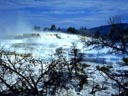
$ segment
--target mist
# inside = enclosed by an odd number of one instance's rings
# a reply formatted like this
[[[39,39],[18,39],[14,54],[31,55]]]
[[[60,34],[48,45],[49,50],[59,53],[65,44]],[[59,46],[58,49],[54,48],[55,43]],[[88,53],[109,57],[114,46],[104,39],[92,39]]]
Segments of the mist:
[[[32,28],[29,23],[25,21],[25,20],[20,18],[20,19],[15,18],[17,19],[13,20],[2,20],[4,21],[0,23],[0,39],[2,40],[6,39],[10,39],[14,36],[25,33],[31,33],[32,32]]]

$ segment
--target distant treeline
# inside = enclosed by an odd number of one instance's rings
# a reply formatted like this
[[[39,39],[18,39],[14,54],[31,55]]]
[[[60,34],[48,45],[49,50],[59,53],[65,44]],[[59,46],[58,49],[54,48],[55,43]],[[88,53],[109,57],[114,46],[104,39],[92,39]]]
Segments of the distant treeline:
[[[74,27],[71,27],[71,26],[67,28],[65,28],[55,27],[57,26],[53,24],[49,27],[42,28],[41,26],[36,26],[36,24],[33,28],[34,30],[39,31],[59,31],[69,33],[76,34],[80,34],[86,31],[86,27],[82,27],[78,29]]]
[[[112,16],[114,17],[110,17],[108,21],[108,25],[101,26],[93,28],[88,29],[85,27],[76,28],[71,26],[67,27],[69,28],[63,28],[57,27],[55,26],[57,25],[53,24],[49,27],[42,28],[41,26],[36,26],[36,24],[33,28],[34,30],[39,31],[58,31],[74,34],[78,34],[88,36],[94,37],[95,36],[100,35],[102,36],[111,34],[109,35],[119,35],[123,33],[123,34],[128,35],[128,23],[123,23],[121,22],[121,18],[117,16]]]

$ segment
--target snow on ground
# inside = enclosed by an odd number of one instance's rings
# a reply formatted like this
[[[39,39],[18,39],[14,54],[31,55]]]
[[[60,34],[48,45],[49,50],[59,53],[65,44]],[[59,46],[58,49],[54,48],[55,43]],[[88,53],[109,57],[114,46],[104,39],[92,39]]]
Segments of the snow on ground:
[[[51,57],[52,54],[52,57],[57,48],[63,48],[66,54],[68,54],[65,56],[69,57],[69,53],[70,49],[73,45],[74,44],[80,51],[83,55],[83,60],[87,62],[101,63],[104,64],[112,64],[116,66],[117,62],[118,64],[122,64],[122,58],[126,56],[121,54],[116,55],[118,54],[107,53],[112,49],[108,48],[98,49],[90,49],[94,46],[87,47],[82,43],[81,39],[88,40],[92,39],[91,38],[83,36],[71,34],[67,34],[59,32],[31,32],[33,33],[28,33],[18,34],[14,35],[8,39],[4,39],[0,41],[1,48],[2,48],[9,51],[15,51],[19,53],[31,53],[34,57],[39,58],[47,59]]]
[[[118,66],[117,63],[123,62],[122,61],[122,59],[123,55],[119,55],[107,53],[109,50],[110,49],[106,48],[99,50],[94,50],[96,49],[88,50],[91,48],[84,47],[83,43],[81,41],[83,38],[87,40],[91,38],[87,37],[83,37],[78,35],[69,34],[54,32],[37,32],[33,33],[19,34],[15,36],[14,35],[11,39],[1,40],[0,42],[1,48],[3,48],[8,51],[15,51],[19,53],[31,53],[34,57],[38,58],[42,58],[47,59],[52,55],[54,54],[56,49],[62,47],[64,50],[69,51],[70,49],[73,45],[74,44],[76,45],[78,49],[80,49],[83,55],[84,59],[84,62],[85,60],[87,64],[91,65],[90,69],[87,69],[89,73],[90,71],[90,77],[94,77],[93,78],[89,78],[90,82],[92,82],[92,79],[95,79],[96,82],[101,83],[105,83],[102,81],[105,81],[97,71],[93,73],[92,74],[92,70],[96,70],[94,69],[96,65],[106,64],[112,64],[117,67],[116,68],[115,70],[127,70],[127,68]],[[105,90],[101,90],[103,91],[96,92],[96,96],[111,96],[110,94],[114,93],[117,91],[111,87],[109,85],[105,87],[109,88],[108,89],[107,91]],[[86,86],[86,84],[84,90],[82,90],[79,96],[86,96],[91,89],[92,83],[89,84],[91,85]],[[77,96],[73,89],[68,91],[72,91],[74,92],[71,94],[74,94]],[[90,93],[88,96],[92,96]],[[36,67],[39,68],[39,67],[40,66]],[[68,52],[66,53],[68,54]],[[35,74],[37,74],[36,72]],[[68,92],[70,93],[72,92]]]
[[[110,49],[111,48],[106,48],[98,50],[93,49],[89,50],[92,47],[85,47],[85,44],[84,46],[82,42],[81,44],[81,39],[83,39],[83,38],[87,40],[91,38],[87,37],[85,37],[77,35],[61,33],[57,32],[35,32],[31,33],[17,34],[9,39],[1,40],[0,43],[1,47],[4,48],[9,51],[15,51],[21,53],[25,52],[26,53],[31,53],[36,57],[45,57],[50,54],[52,54],[54,53],[56,49],[61,47],[66,50],[68,50],[73,46],[73,42],[77,47],[77,48],[81,50],[82,53],[86,54],[86,57],[93,58],[97,58],[95,59],[101,58],[105,59],[108,62],[113,61],[118,61],[120,62],[123,56],[123,55],[118,56],[114,54],[107,53]]]
[[[7,50],[10,51],[15,51],[21,53],[25,52],[26,53],[31,53],[32,51],[33,56],[38,57],[46,57],[47,55],[55,53],[55,50],[58,48],[63,47],[65,49],[69,49],[72,45],[73,43],[77,43],[78,48],[81,49],[82,49],[83,46],[81,42],[80,41],[81,36],[74,35],[61,33],[53,32],[41,32],[39,33],[35,32],[37,33],[21,34],[13,37],[13,39],[9,40],[8,39],[4,40],[1,41],[1,46]]]

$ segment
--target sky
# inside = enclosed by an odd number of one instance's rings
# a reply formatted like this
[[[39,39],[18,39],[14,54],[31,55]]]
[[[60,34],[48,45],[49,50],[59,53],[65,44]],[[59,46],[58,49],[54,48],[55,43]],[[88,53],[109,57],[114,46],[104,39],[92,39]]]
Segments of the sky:
[[[122,18],[122,22],[128,22],[128,0],[0,0],[0,30],[8,31],[18,29],[22,29],[22,27],[26,27],[26,28],[31,26],[38,25],[42,27],[48,27],[52,25],[50,24],[54,24],[58,27],[65,28],[70,26],[78,28],[83,27],[91,28],[94,27],[98,26],[105,25],[108,23],[107,21],[109,17],[114,16],[119,16]]]

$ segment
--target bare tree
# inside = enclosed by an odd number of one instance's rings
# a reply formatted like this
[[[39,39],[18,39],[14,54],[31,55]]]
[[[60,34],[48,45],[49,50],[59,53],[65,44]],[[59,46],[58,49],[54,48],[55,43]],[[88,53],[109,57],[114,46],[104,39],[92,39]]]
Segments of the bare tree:
[[[66,90],[69,89],[68,84],[74,79],[78,80],[79,81],[78,85],[80,86],[80,89],[82,89],[84,84],[87,83],[87,76],[84,70],[82,63],[80,67],[80,62],[78,55],[72,56],[76,59],[69,60],[64,57],[64,55],[62,55],[63,51],[63,49],[58,49],[57,53],[55,55],[56,58],[52,58],[48,61],[46,62],[42,60],[33,58],[34,57],[30,54],[19,54],[15,52],[11,52],[3,51],[1,52],[0,63],[0,84],[3,86],[0,86],[0,91],[2,95],[25,95],[25,94],[28,95],[28,94],[36,96],[44,95],[45,96],[49,94],[50,95],[55,95],[57,92],[57,90],[62,90],[62,89]],[[73,50],[74,54],[73,55],[76,53]],[[73,71],[70,70],[75,70],[75,72]],[[76,69],[77,67],[77,71]]]
[[[111,51],[116,52],[121,52],[127,54],[128,54],[128,46],[127,48],[128,44],[128,35],[126,31],[124,31],[126,30],[122,28],[121,23],[121,18],[117,16],[113,16],[115,17],[110,17],[109,19],[109,23],[111,26],[111,28],[110,33],[109,31],[107,35],[100,35],[100,33],[98,37],[97,35],[94,39],[93,37],[92,40],[86,42],[86,43],[88,46],[92,45],[96,45],[94,47],[102,48],[104,47],[108,47],[114,49]]]
[[[121,17],[119,16],[111,16],[113,17],[109,17],[108,24],[112,25],[121,24]]]
[[[110,34],[104,35],[100,35],[94,38],[91,38],[93,39],[84,43],[89,46],[93,46],[93,48],[105,48],[103,47],[111,48],[114,53],[118,54],[122,53],[123,54],[127,54],[128,56],[128,35],[126,31],[122,28],[120,24],[121,24],[121,18],[116,16],[112,17],[110,17],[109,20],[109,24],[111,25],[111,29],[109,33]],[[109,67],[104,66],[102,67],[98,67],[97,69],[101,71],[105,74],[106,74],[107,77],[115,82],[118,86],[117,88],[120,88],[119,96],[120,96],[120,94],[124,92],[124,93],[128,92],[128,79],[127,81],[128,76],[127,72],[124,72],[123,70],[117,74],[115,73],[118,73],[113,70],[110,70]],[[124,63],[127,63],[127,61],[124,57]]]

